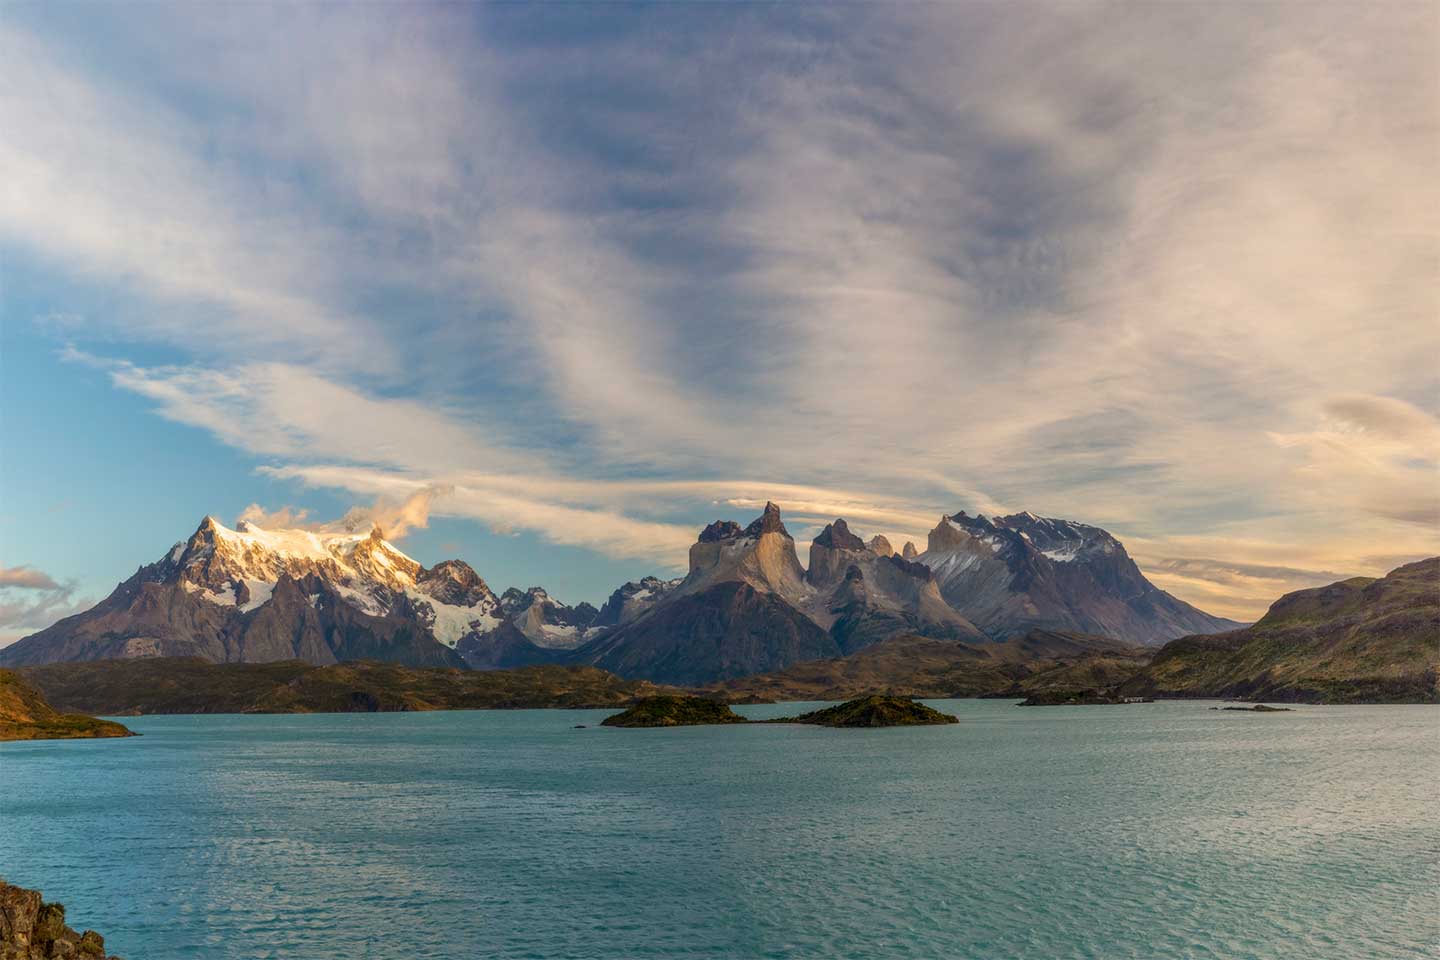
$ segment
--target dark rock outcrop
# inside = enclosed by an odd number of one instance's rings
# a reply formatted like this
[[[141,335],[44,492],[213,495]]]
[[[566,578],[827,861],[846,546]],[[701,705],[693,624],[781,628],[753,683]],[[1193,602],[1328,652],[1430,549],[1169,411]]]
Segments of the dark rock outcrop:
[[[779,533],[787,537],[790,536],[782,521],[779,507],[773,502],[767,501],[761,516],[757,518],[748,525],[744,532],[747,537],[758,537],[767,533]]]
[[[601,722],[603,726],[636,728],[745,723],[746,719],[733,712],[728,704],[702,697],[661,695],[645,698],[623,712],[606,718]]]
[[[903,726],[955,724],[959,722],[957,717],[942,713],[928,706],[907,698],[884,695],[869,695],[833,707],[771,722],[810,724],[833,727],[869,728]]]
[[[93,930],[77,931],[66,925],[66,913],[63,904],[43,902],[40,892],[12,885],[0,878],[0,960],[48,960],[62,958],[77,960],[106,960],[104,938]],[[116,956],[108,960],[120,960]]]
[[[416,585],[425,593],[439,601],[448,605],[471,607],[490,601],[498,601],[494,594],[482,578],[466,563],[460,560],[447,560],[421,572]]]
[[[838,518],[826,526],[812,543],[839,550],[863,551],[868,549],[864,541],[850,531],[845,520]]]
[[[706,526],[699,535],[698,541],[702,543],[712,543],[735,539],[741,537],[746,532],[736,522],[728,521],[716,521]]]

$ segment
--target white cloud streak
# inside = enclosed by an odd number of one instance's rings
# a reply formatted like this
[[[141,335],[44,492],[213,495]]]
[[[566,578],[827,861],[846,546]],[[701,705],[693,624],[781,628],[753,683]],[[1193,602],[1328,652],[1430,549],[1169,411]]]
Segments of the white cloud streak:
[[[124,285],[156,306],[119,322],[122,333],[187,349],[195,360],[165,367],[102,361],[116,386],[151,399],[159,413],[269,461],[271,474],[378,498],[435,488],[431,510],[626,557],[673,564],[694,532],[673,514],[699,499],[741,512],[774,498],[806,525],[842,515],[895,541],[922,536],[942,509],[1028,510],[1106,525],[1127,541],[1159,583],[1218,612],[1250,617],[1307,571],[1378,573],[1379,557],[1440,552],[1437,276],[1440,142],[1432,12],[1419,5],[1234,6],[1021,4],[747,11],[717,31],[665,9],[653,30],[531,45],[492,39],[525,11],[305,9],[283,28],[263,9],[179,21],[148,42],[173,53],[198,35],[213,56],[162,58],[170,80],[204,88],[224,121],[209,126],[153,89],[106,85],[43,36],[5,27],[0,52],[16,82],[0,95],[1,161],[15,175],[0,196],[0,233],[78,272]]]

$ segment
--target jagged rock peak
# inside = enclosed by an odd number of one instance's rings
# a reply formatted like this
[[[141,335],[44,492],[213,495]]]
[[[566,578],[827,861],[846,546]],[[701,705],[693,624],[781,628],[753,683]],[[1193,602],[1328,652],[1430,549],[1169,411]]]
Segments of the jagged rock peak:
[[[423,592],[442,603],[459,606],[473,606],[486,600],[495,601],[493,593],[486,582],[464,561],[454,559],[440,562],[433,567],[422,571],[416,582]]]
[[[907,541],[904,545],[901,552],[902,558],[908,560],[913,560],[920,555],[913,541]]]
[[[837,518],[833,523],[827,525],[813,542],[818,545],[835,549],[856,550],[865,550],[866,546],[863,540],[850,531],[845,520]]]
[[[877,534],[868,541],[867,546],[872,552],[881,557],[888,557],[894,554],[895,551],[885,535]]]
[[[922,563],[908,560],[899,555],[892,554],[884,558],[900,571],[909,576],[928,581],[934,578],[933,573],[929,567]]]
[[[779,507],[773,502],[767,501],[762,515],[752,522],[744,531],[746,536],[754,537],[773,532],[777,532],[788,538],[790,537],[782,521]]]
[[[968,530],[973,531],[993,532],[996,525],[983,514],[978,514],[973,517],[969,516],[965,511],[961,510],[947,519]]]
[[[538,603],[550,602],[556,603],[544,588],[539,586],[533,586],[524,591],[514,587],[507,588],[502,594],[500,598],[502,609],[508,614],[525,610]]]
[[[735,521],[722,520],[713,522],[704,528],[698,538],[698,542],[705,543],[736,539],[745,533]]]

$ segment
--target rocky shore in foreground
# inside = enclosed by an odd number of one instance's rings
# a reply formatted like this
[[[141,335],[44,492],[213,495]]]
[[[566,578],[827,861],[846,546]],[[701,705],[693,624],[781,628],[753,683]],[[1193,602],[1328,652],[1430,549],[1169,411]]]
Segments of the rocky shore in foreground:
[[[83,960],[121,960],[113,956],[107,957],[103,936],[93,930],[77,931],[66,925],[65,908],[61,904],[44,902],[40,892],[12,885],[0,878],[0,960],[50,960],[54,958],[73,958]]]

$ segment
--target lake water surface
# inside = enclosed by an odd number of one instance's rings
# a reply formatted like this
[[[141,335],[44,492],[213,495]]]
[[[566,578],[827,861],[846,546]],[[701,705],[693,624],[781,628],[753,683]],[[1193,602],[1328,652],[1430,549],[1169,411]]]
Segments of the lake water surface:
[[[0,744],[0,875],[66,903],[72,925],[97,928],[126,960],[258,958],[891,958],[1391,958],[1440,956],[1440,710],[1430,707],[1306,707],[1274,716],[1212,711],[1208,703],[1021,709],[1009,701],[927,701],[962,718],[960,726],[864,731],[781,726],[616,730],[593,727],[608,711],[461,712],[371,715],[148,717],[124,721],[145,736],[128,740]],[[753,718],[798,712],[795,705],[740,707]]]

